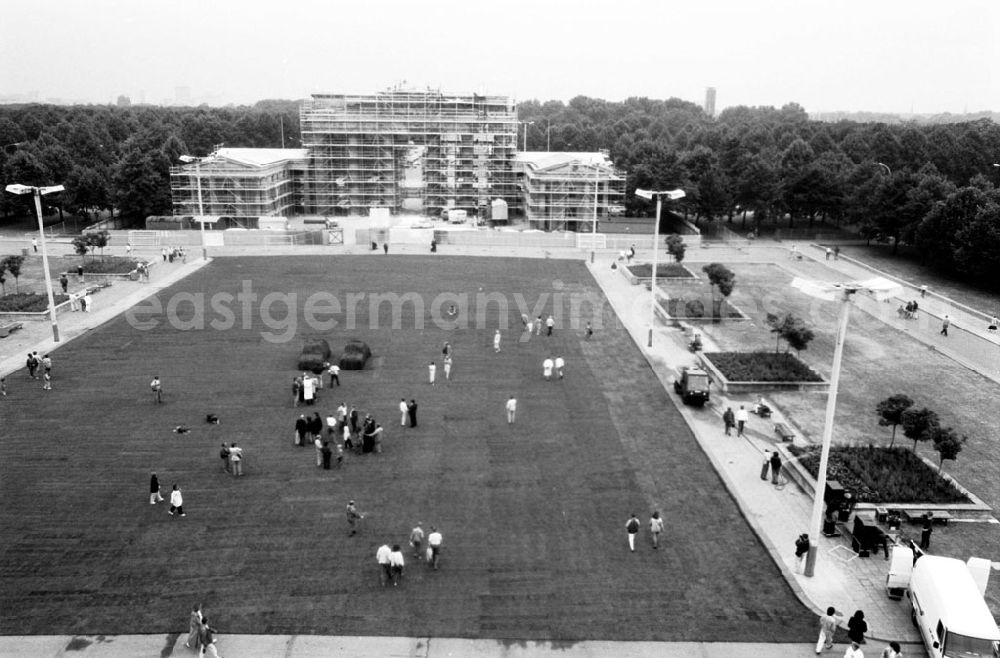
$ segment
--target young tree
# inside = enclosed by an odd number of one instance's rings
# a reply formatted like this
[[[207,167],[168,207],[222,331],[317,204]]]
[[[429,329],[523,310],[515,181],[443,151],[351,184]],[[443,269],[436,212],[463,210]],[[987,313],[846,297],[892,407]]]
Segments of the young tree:
[[[902,414],[914,404],[913,400],[907,396],[902,394],[895,394],[879,402],[876,407],[876,411],[879,416],[879,426],[892,426],[892,435],[890,447],[893,446],[897,427],[902,421]]]
[[[724,265],[719,263],[710,263],[702,268],[709,279],[714,291],[716,290],[721,294],[723,298],[727,298],[732,293],[735,283],[735,274]],[[721,320],[721,308],[722,300],[716,298],[713,291],[713,316]]]
[[[776,334],[776,354],[779,350],[781,338],[785,340],[788,347],[799,352],[805,349],[815,336],[814,332],[806,326],[803,320],[789,313],[782,317],[768,313],[766,317],[767,324],[771,327],[770,331]]]
[[[102,230],[95,232],[87,233],[85,237],[92,250],[99,249],[101,250],[101,258],[104,259],[103,250],[110,242],[110,233],[106,230]]]
[[[960,438],[950,426],[946,428],[936,428],[933,433],[932,437],[934,448],[939,454],[939,471],[942,470],[944,460],[955,460],[962,449],[963,444],[967,442],[967,437],[963,435]]]
[[[12,255],[5,258],[5,268],[15,278],[15,292],[19,292],[19,278],[25,257],[21,255]]]
[[[667,250],[674,258],[677,263],[682,262],[685,256],[686,246],[681,236],[677,234],[671,234],[666,237],[666,242]]]
[[[903,434],[914,441],[913,451],[916,452],[917,443],[921,441],[926,441],[933,438],[933,434],[940,426],[940,421],[937,413],[925,407],[920,409],[908,409],[901,414],[901,424],[903,427]]]
[[[87,236],[78,236],[73,238],[72,242],[76,254],[80,255],[85,262],[85,257],[91,248],[91,243]]]

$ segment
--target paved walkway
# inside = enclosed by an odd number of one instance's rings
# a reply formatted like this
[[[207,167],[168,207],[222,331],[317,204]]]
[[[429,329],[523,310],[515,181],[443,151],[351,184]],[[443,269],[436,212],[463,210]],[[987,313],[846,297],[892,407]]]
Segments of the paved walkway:
[[[699,410],[681,406],[681,411],[745,515],[803,603],[817,612],[830,604],[849,617],[857,608],[865,611],[874,640],[865,647],[869,655],[880,651],[888,640],[902,641],[907,657],[926,655],[909,620],[909,603],[888,600],[883,586],[887,563],[879,559],[851,559],[841,540],[821,538],[815,577],[807,578],[793,572],[794,537],[808,529],[812,500],[791,484],[779,490],[758,477],[764,452],[772,446],[771,423],[751,417],[748,439],[723,436],[719,408],[742,402],[715,396],[711,407]],[[286,656],[292,658],[333,655],[434,657],[439,656],[550,656],[557,653],[568,658],[599,656],[661,656],[667,658],[749,656],[789,657],[813,654],[811,645],[783,644],[582,642],[578,643],[512,642],[442,638],[347,637],[337,636],[221,636],[219,650],[224,657]],[[610,267],[613,256],[604,252],[590,270],[666,388],[676,367],[694,362],[682,331],[657,325],[652,349],[646,347],[650,297],[644,286],[632,286]],[[63,636],[0,636],[0,657],[23,655],[133,658],[196,655],[183,647],[184,635],[67,637]],[[196,257],[185,264],[160,264],[152,270],[150,283],[120,282],[96,296],[94,313],[70,313],[59,316],[63,343],[118,315],[147,296],[170,285],[204,264]],[[22,368],[26,351],[45,352],[54,348],[48,322],[30,323],[0,344],[0,374]],[[752,249],[700,249],[691,261],[773,262],[779,251]],[[581,258],[580,250],[509,250],[466,249],[444,246],[439,254]],[[317,253],[330,254],[330,247],[268,248],[267,255]],[[424,253],[425,249],[401,249],[394,253]],[[843,645],[826,655],[840,655]]]

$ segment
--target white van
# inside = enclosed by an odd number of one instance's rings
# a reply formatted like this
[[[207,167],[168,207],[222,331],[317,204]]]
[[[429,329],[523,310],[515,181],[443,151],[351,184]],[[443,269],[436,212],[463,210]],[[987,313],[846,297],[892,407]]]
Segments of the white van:
[[[937,556],[923,555],[913,568],[908,595],[911,601],[913,622],[918,627],[931,658],[1000,658],[1000,632],[966,564],[957,559]]]

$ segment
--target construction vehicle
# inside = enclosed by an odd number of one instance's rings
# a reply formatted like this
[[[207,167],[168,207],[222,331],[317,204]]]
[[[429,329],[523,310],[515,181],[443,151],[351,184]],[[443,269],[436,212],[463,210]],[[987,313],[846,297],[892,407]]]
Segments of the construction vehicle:
[[[693,406],[702,406],[708,401],[710,396],[709,391],[710,381],[708,373],[704,370],[694,367],[683,367],[680,372],[680,376],[674,380],[675,392],[680,395],[684,403]]]

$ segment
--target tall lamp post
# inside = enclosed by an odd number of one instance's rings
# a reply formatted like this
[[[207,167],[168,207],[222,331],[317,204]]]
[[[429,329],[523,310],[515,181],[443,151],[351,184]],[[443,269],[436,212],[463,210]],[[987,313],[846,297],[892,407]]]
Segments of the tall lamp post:
[[[839,300],[841,305],[839,312],[836,338],[823,431],[820,457],[809,532],[810,543],[804,573],[809,578],[814,575],[818,551],[819,539],[822,523],[829,453],[831,445],[836,404],[844,345],[850,312],[852,296],[859,292],[867,293],[880,301],[901,293],[903,288],[892,281],[879,277],[867,281],[833,284],[796,278],[792,281],[791,286],[812,297],[831,301]]]
[[[595,186],[593,216],[592,228],[591,257],[590,261],[592,265],[595,261],[596,241],[598,218],[599,188],[600,161],[594,160],[594,180]]]
[[[40,236],[40,241],[43,263],[43,268],[54,342],[60,342],[54,297],[47,253],[47,247],[43,225],[42,214],[41,196],[46,194],[62,192],[65,186],[60,185],[45,187],[39,187],[16,184],[6,185],[6,191],[16,194],[33,194]]]
[[[194,162],[195,168],[197,187],[198,208],[203,260],[207,260],[207,249],[204,225],[205,225],[203,208],[201,178],[200,173],[200,165],[202,161],[212,159],[212,155],[202,158],[192,156],[182,155],[178,157],[182,162],[189,163]]]
[[[534,125],[535,121],[519,121],[523,126],[523,144],[522,153],[527,151],[526,147],[527,133],[528,126]]]
[[[656,216],[654,228],[652,273],[651,280],[651,302],[650,321],[647,347],[653,347],[653,330],[655,325],[656,287],[658,260],[658,250],[659,228],[663,195],[672,200],[678,200],[683,198],[687,195],[683,190],[679,189],[667,191],[655,191],[636,189],[634,194],[650,201],[655,195],[656,201]]]

